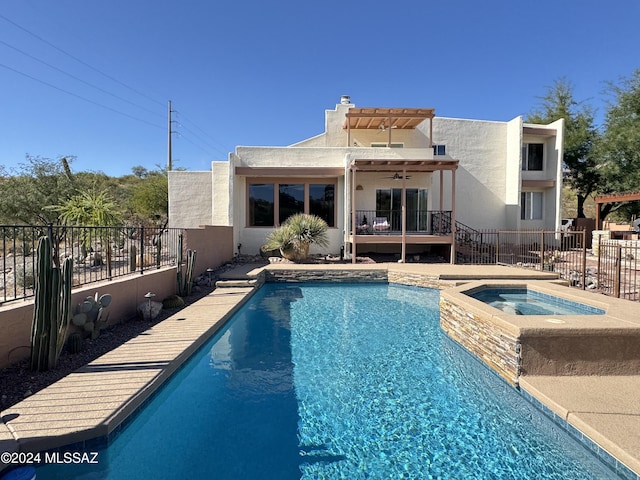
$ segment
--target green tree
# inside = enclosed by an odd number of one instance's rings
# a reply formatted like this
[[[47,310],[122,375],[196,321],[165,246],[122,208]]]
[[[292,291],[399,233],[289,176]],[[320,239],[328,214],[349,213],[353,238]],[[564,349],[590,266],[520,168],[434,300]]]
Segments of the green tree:
[[[150,222],[156,225],[166,224],[168,217],[168,179],[166,171],[160,170],[148,172],[132,189],[131,206],[133,213],[137,215],[145,223]]]
[[[52,209],[59,212],[62,223],[67,225],[90,226],[113,226],[118,224],[121,220],[121,216],[116,205],[106,191],[96,191],[92,190],[75,194],[71,198],[61,205],[54,206]]]
[[[83,259],[87,256],[88,251],[93,247],[92,240],[99,239],[106,254],[108,273],[111,277],[111,242],[117,240],[120,232],[116,229],[108,228],[118,225],[121,221],[121,215],[116,205],[106,191],[89,190],[75,194],[63,204],[49,207],[59,213],[61,222],[66,225],[73,225],[81,227],[82,251]],[[97,233],[88,228],[82,227],[98,227]]]
[[[0,223],[9,224],[59,224],[59,212],[46,207],[62,204],[74,194],[74,182],[70,172],[69,164],[74,157],[66,157],[56,160],[26,155],[26,161],[9,173],[3,168],[4,174],[1,179],[2,193],[0,197]]]
[[[605,119],[604,132],[600,141],[597,146],[598,156],[602,159],[600,173],[602,180],[598,189],[601,194],[632,192],[640,190],[640,69],[636,69],[630,77],[621,79],[619,84],[609,83],[608,90],[614,100],[608,105]],[[624,216],[640,213],[637,203],[633,204],[612,204],[603,205],[601,218],[605,218],[609,214],[617,210]]]
[[[562,118],[565,122],[565,130],[563,163],[569,173],[567,181],[576,194],[577,202],[577,217],[585,217],[584,206],[586,198],[595,191],[600,181],[600,177],[594,150],[594,145],[598,138],[598,132],[594,125],[594,115],[591,107],[574,99],[573,86],[566,78],[562,77],[554,82],[552,86],[547,88],[546,94],[540,98],[541,103],[538,109],[529,114],[525,120],[529,123],[536,123],[547,124]]]

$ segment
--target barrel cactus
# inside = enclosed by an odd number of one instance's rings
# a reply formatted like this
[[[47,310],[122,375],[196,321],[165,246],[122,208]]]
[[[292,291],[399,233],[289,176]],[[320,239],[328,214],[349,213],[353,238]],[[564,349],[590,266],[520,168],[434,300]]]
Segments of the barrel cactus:
[[[68,351],[73,354],[79,353],[82,349],[83,343],[83,339],[81,334],[77,332],[73,332],[69,337],[67,344]]]
[[[180,308],[181,307],[185,305],[184,301],[180,296],[176,295],[170,295],[170,296],[164,299],[162,303],[163,304],[163,308],[168,309]]]

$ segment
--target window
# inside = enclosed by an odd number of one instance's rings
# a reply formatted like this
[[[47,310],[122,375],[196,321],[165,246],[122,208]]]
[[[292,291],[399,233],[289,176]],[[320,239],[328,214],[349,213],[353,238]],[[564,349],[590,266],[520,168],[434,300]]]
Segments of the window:
[[[270,227],[282,224],[290,216],[297,213],[308,213],[316,215],[325,220],[329,227],[335,227],[335,183],[311,183],[312,181],[301,183],[252,183],[248,181],[248,226],[255,227]]]
[[[539,171],[543,170],[543,157],[544,145],[541,143],[531,143],[527,144],[524,144],[522,148],[522,171]]]
[[[248,189],[249,201],[249,225],[254,226],[274,226],[274,184],[250,184]]]
[[[317,216],[326,221],[329,226],[334,226],[335,222],[334,218],[335,214],[334,202],[335,190],[335,184],[309,184],[309,213]]]
[[[541,220],[543,217],[543,192],[521,192],[521,220]]]
[[[401,148],[405,147],[403,143],[390,143],[392,144],[377,142],[379,143],[371,143],[371,147],[374,148],[385,148],[390,145],[390,148]]]
[[[279,184],[279,209],[278,222],[281,224],[289,217],[297,213],[304,213],[304,184]]]
[[[400,230],[402,227],[402,189],[398,188],[391,189],[380,189],[376,190],[376,216],[381,217],[386,217],[394,230]],[[406,225],[407,231],[424,231],[427,227],[426,223],[428,214],[427,209],[427,189],[408,188],[406,191]]]
[[[444,145],[433,145],[434,155],[446,155],[446,146]]]

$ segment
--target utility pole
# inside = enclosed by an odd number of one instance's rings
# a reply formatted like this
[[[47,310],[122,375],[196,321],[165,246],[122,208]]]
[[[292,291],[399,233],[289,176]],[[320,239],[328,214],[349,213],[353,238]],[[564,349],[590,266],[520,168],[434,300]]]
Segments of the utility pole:
[[[170,100],[168,103],[168,162],[167,166],[169,171],[173,170],[172,169],[172,129],[172,104]]]

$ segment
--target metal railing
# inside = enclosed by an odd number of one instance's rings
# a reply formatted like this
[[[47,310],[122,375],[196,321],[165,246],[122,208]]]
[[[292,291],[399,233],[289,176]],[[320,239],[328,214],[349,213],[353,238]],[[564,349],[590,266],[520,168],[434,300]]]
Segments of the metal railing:
[[[531,231],[474,230],[457,223],[456,234],[456,263],[465,264],[497,264],[557,272],[573,286],[585,289],[589,283],[586,258],[587,254],[586,243],[586,233],[582,231],[547,231],[541,230]]]
[[[626,241],[604,240],[600,239],[598,247],[597,278],[597,288],[600,292],[620,298],[636,301],[640,301],[640,277],[638,273],[640,266],[638,259],[640,255],[640,241]]]
[[[44,225],[44,226],[0,226],[0,303],[31,297],[34,293],[36,270],[36,250],[38,239],[45,234],[51,238],[54,249],[54,262],[58,264],[65,258],[74,258],[73,277],[74,287],[141,272],[149,269],[175,265],[179,240],[182,230],[157,227],[88,227]]]
[[[397,235],[402,233],[402,212],[397,210],[356,210],[356,224],[355,233],[359,235]],[[451,233],[451,211],[433,211],[427,210],[421,211],[408,211],[406,222],[406,233],[410,235],[412,234],[435,235],[447,235]],[[353,224],[349,230],[353,233]]]

